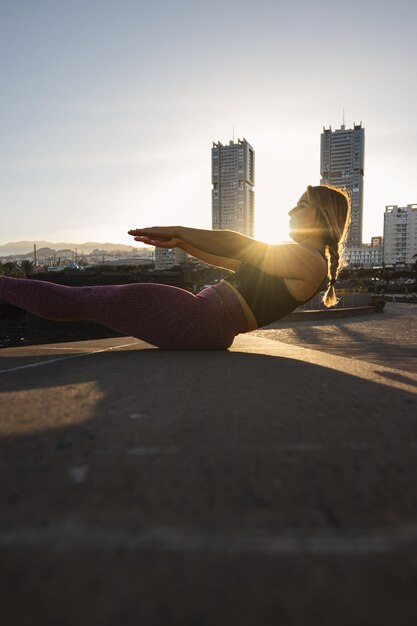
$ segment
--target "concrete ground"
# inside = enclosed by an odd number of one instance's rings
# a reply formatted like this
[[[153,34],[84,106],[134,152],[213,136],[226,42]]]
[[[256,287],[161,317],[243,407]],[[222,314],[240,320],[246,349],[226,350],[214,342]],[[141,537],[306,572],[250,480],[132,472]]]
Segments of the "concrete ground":
[[[240,336],[227,352],[163,352],[130,337],[5,349],[0,352],[1,419],[0,424],[0,622],[2,626],[136,625],[235,626],[264,625],[414,625],[417,621],[417,388],[416,357],[417,307],[390,304],[385,312],[351,320],[303,322]]]
[[[255,331],[255,335],[262,337],[318,350],[351,358],[357,358],[377,364],[381,364],[412,372],[416,371],[417,347],[417,304],[398,304],[386,303],[383,312],[369,314],[340,319],[336,316],[332,319],[318,319],[313,311],[310,321],[304,320],[295,324],[284,321],[278,322],[264,329]],[[330,309],[324,313],[331,313]]]

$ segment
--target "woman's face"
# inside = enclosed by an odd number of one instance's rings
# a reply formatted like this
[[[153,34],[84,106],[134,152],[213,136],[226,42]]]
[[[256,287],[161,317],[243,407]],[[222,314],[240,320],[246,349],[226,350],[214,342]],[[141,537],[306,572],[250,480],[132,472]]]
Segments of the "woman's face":
[[[308,200],[307,191],[300,198],[296,206],[291,210],[289,212],[290,221],[289,226],[289,232],[292,239],[299,242],[312,235],[317,229],[317,222],[318,220],[317,209],[311,206]]]

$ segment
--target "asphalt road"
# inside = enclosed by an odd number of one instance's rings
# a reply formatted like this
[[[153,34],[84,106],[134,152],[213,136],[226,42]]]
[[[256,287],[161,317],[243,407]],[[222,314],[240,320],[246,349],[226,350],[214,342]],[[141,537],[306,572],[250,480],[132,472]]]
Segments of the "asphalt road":
[[[267,330],[239,337],[229,352],[163,352],[131,338],[123,338],[7,349],[0,351],[1,418],[0,423],[0,625],[182,625],[188,626],[257,625],[414,625],[417,620],[417,377],[409,340],[398,346],[398,329],[415,338],[415,309],[394,308],[384,316],[328,325]],[[304,347],[314,337],[315,350]]]

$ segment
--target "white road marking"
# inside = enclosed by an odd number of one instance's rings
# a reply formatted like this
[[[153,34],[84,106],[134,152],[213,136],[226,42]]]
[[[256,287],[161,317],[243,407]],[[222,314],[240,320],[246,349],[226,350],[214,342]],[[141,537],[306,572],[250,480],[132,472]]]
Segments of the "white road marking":
[[[132,447],[127,450],[127,455],[132,456],[148,456],[168,454],[175,454],[178,452],[178,448],[174,447]]]
[[[89,471],[89,467],[87,466],[73,466],[68,469],[68,473],[73,483],[80,483],[84,482],[87,475]]]
[[[323,444],[317,443],[296,443],[292,444],[279,444],[271,447],[280,451],[300,452],[311,451],[320,451],[324,449]]]
[[[344,444],[343,448],[344,447],[356,451],[361,451],[378,450],[383,448],[385,446],[382,446],[378,444],[367,443],[363,443],[359,442],[360,443],[352,443]]]
[[[417,549],[417,527],[377,528],[338,531],[329,529],[317,530],[284,530],[278,534],[260,530],[245,530],[241,529],[209,531],[185,528],[153,527],[136,530],[63,524],[45,528],[29,527],[0,530],[0,548],[21,547],[44,547],[70,550],[75,546],[83,545],[103,549],[116,549],[122,547],[131,550],[147,550],[151,549],[163,552],[202,553],[248,553],[286,555],[292,556],[305,555],[363,556],[400,553],[411,553]]]
[[[7,373],[21,370],[35,367],[39,367],[62,361],[86,356],[114,350],[131,346],[136,344],[138,342],[132,342],[128,344],[114,346],[107,348],[85,352],[77,354],[55,358],[48,359],[47,361],[37,362],[12,368],[0,370],[0,374],[4,374]]]

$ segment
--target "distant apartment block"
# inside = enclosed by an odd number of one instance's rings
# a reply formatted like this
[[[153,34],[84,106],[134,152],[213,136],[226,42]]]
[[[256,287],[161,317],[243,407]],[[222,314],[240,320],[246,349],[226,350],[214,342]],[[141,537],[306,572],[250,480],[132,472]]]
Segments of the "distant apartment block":
[[[386,265],[405,264],[410,264],[414,263],[413,255],[417,254],[417,204],[409,204],[405,207],[400,207],[396,205],[386,206],[384,217],[384,261]]]
[[[252,237],[254,236],[254,151],[251,145],[244,139],[236,142],[230,141],[228,145],[224,145],[219,142],[212,145],[212,229],[230,229]]]
[[[374,268],[383,266],[384,249],[382,245],[363,244],[360,246],[347,246],[345,252],[345,257],[346,265],[351,268]],[[382,240],[382,237],[378,238]]]
[[[178,248],[170,249],[172,248],[163,248],[155,247],[155,270],[167,270],[180,265],[187,261],[188,257],[187,253],[182,250]]]
[[[346,129],[344,123],[339,130],[332,131],[331,126],[328,130],[324,128],[321,137],[321,153],[320,162],[321,184],[327,184],[345,188],[348,192],[351,198],[352,213],[347,242],[348,247],[359,247],[362,243],[363,199],[364,171],[364,154],[365,140],[364,129],[361,123],[358,125],[354,124],[353,129]]]
[[[371,237],[371,246],[374,247],[383,247],[383,236],[375,236]]]

